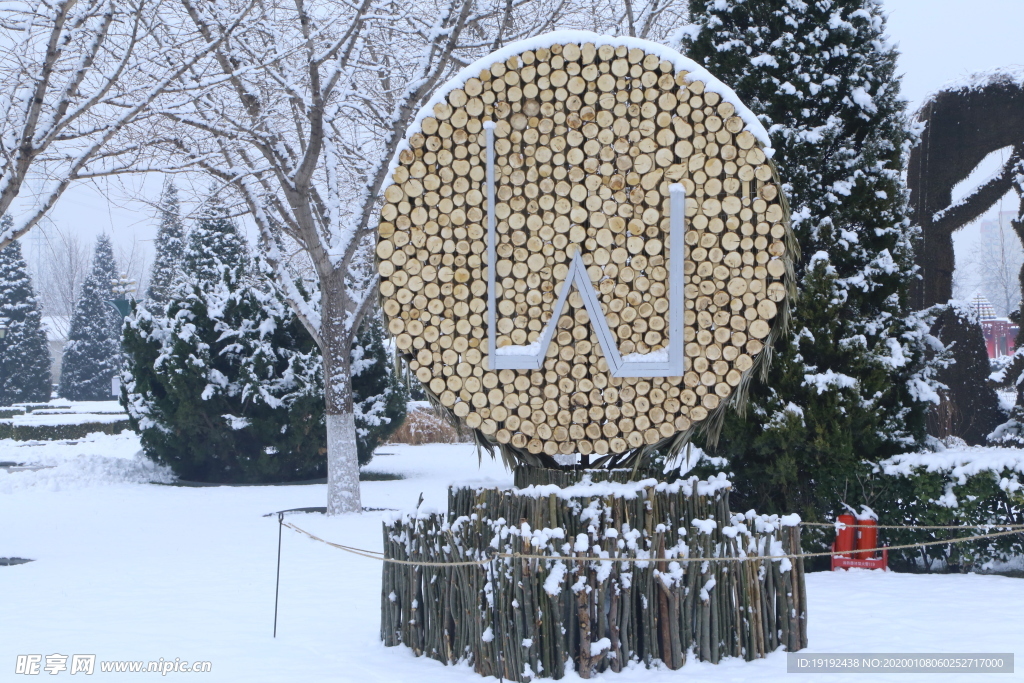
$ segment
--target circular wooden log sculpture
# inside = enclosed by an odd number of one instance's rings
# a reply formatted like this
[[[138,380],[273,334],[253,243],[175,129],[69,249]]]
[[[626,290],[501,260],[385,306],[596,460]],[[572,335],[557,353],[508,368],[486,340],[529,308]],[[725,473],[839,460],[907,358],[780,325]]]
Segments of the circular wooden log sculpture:
[[[764,130],[731,91],[691,61],[662,46],[634,39],[561,32],[507,48],[464,70],[421,111],[393,165],[392,183],[385,191],[376,246],[382,303],[389,330],[412,372],[451,415],[476,432],[479,444],[499,447],[506,461],[548,466],[558,454],[600,455],[602,464],[618,464],[670,441],[680,445],[699,424],[714,429],[727,402],[740,400],[749,376],[767,357],[763,350],[785,326],[793,283],[794,239]],[[619,370],[674,355],[681,361],[669,373]],[[685,195],[685,222],[672,223],[670,188],[679,184]],[[675,244],[682,246],[682,269],[673,281],[670,226],[685,225]],[[500,369],[508,351],[538,357],[534,368]],[[677,307],[682,340],[671,340],[673,298]],[[493,288],[489,283],[489,239],[495,254]],[[487,201],[489,172],[493,178],[493,218]],[[488,348],[491,324],[496,354]],[[494,165],[488,170],[488,136]]]

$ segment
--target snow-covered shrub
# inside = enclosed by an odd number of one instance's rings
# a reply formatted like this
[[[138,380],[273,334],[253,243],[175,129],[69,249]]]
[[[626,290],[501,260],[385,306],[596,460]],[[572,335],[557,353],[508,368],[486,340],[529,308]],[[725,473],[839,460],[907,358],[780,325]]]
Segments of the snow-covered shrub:
[[[84,282],[71,322],[67,345],[64,349],[58,393],[60,397],[76,401],[97,400],[110,400],[112,383],[120,362],[120,315],[106,302],[114,299],[113,285],[118,276],[113,249],[109,236],[101,235],[96,242],[91,273]]]
[[[126,362],[122,371],[122,401],[148,455],[186,480],[217,482],[262,482],[291,481],[322,477],[326,474],[325,435],[321,361],[313,341],[268,281],[225,268],[220,281],[212,285],[196,282],[179,284],[162,315],[137,305],[126,320],[124,340]]]
[[[48,400],[51,392],[50,355],[46,335],[42,327],[41,312],[30,282],[20,243],[15,241],[0,251],[0,324],[6,325],[6,334],[0,341],[0,407],[18,403]],[[0,222],[0,229],[9,228],[11,221],[5,216]]]
[[[125,419],[112,422],[87,422],[71,424],[16,424],[10,419],[0,419],[0,439],[9,438],[18,441],[50,441],[82,439],[91,434],[99,433],[111,435],[119,434],[130,428],[129,420]]]
[[[264,268],[250,262],[244,240],[221,199],[211,198],[188,236],[179,272],[164,278],[173,284],[166,306],[138,304],[126,321],[124,346],[127,359],[122,372],[122,399],[148,453],[187,480],[230,482],[294,481],[325,476],[327,463],[323,368],[320,351]],[[380,317],[367,314],[352,353],[354,403],[360,464],[369,463],[375,449],[404,420],[406,396],[385,349]]]
[[[998,356],[989,360],[989,371],[988,380],[991,385],[998,389],[1016,389],[1014,383],[1019,375],[1019,366],[1024,358],[1024,348],[1018,348],[1013,355]]]
[[[899,455],[879,462],[865,479],[865,490],[873,492],[875,497],[871,504],[881,523],[914,526],[939,525],[959,526],[992,525],[991,531],[1000,531],[999,525],[1024,524],[1024,451],[1007,448],[955,448],[936,452]],[[890,553],[890,560],[922,565],[931,569],[955,568],[962,571],[983,567],[985,563],[1024,556],[1024,534],[1017,533],[990,539],[959,544],[939,545]],[[986,529],[961,528],[948,530],[882,530],[883,538],[888,545],[895,545],[956,538],[985,533]]]
[[[987,440],[990,445],[1024,448],[1024,402],[1021,397],[1024,392],[1024,346],[1012,355],[993,360],[990,364],[992,371],[989,377],[989,382],[998,388],[1013,392],[1016,396],[1016,402],[1009,411],[1008,419],[997,427],[988,435]]]

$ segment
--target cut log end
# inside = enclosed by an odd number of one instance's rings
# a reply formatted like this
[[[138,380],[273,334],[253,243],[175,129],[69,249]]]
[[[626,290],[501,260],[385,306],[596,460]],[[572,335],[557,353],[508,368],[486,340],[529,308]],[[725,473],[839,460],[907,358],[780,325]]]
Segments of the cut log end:
[[[747,373],[785,308],[792,277],[789,220],[773,166],[735,107],[695,78],[638,49],[569,44],[531,51],[494,64],[435,104],[399,155],[390,186],[384,191],[376,253],[383,311],[399,352],[451,413],[493,441],[537,456],[567,453],[620,454],[647,446],[691,428],[722,408]],[[582,296],[573,288],[562,310],[554,310],[574,258],[580,257],[613,341],[620,355],[662,353],[672,345],[671,301],[681,293],[685,303],[682,341],[687,365],[681,378],[614,378]],[[487,337],[489,273],[485,122],[495,122],[494,312],[496,347],[536,345],[552,320],[555,327],[539,370],[491,370]],[[669,185],[675,182],[684,187],[686,229],[681,282],[673,285]]]

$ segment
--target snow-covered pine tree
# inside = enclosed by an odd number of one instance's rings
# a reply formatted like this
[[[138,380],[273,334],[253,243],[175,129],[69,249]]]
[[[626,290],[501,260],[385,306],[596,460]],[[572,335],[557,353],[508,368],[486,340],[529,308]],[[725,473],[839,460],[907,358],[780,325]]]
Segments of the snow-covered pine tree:
[[[0,407],[22,402],[44,402],[49,400],[51,392],[51,358],[45,332],[42,326],[41,312],[30,281],[19,241],[15,240],[0,252],[0,323],[6,326],[6,334],[0,341]],[[0,231],[10,228],[11,222],[7,216],[0,220]]]
[[[185,250],[185,232],[181,217],[177,189],[172,180],[168,180],[164,185],[158,209],[159,213],[159,226],[155,241],[155,254],[147,296],[149,306],[154,310],[160,310],[169,301],[172,287],[181,274]]]
[[[195,282],[215,283],[221,281],[222,271],[225,267],[232,271],[248,261],[248,247],[235,222],[231,217],[220,193],[212,192],[205,202],[199,217],[189,233],[184,255],[184,272]]]
[[[136,306],[126,322],[124,344],[126,359],[122,372],[122,399],[150,457],[169,466],[183,479],[216,482],[275,482],[316,478],[326,474],[326,437],[321,354],[311,336],[300,323],[264,267],[251,264],[244,241],[219,199],[212,199],[189,235],[184,254],[184,267],[165,309]],[[404,421],[406,394],[395,376],[383,338],[380,316],[368,316],[353,350],[353,367],[358,369],[356,401],[360,462],[368,463],[376,447]]]
[[[90,400],[111,400],[112,381],[120,364],[120,345],[121,317],[108,302],[114,298],[113,285],[118,275],[110,237],[101,234],[96,243],[91,272],[84,282],[71,322],[67,345],[64,350],[58,392],[62,398],[79,401]]]
[[[782,336],[768,377],[751,385],[746,416],[729,415],[715,454],[728,456],[741,504],[768,511],[800,512],[806,520],[824,519],[838,510],[841,502],[863,503],[857,479],[864,460],[873,461],[922,446],[928,402],[938,400],[925,354],[930,341],[925,323],[908,310],[908,283],[914,274],[901,171],[910,136],[895,70],[897,53],[884,34],[885,22],[880,0],[690,0],[691,24],[681,31],[682,50],[730,86],[761,119],[772,136],[776,163],[785,186],[803,256],[797,267],[799,294],[791,323],[792,337]]]
[[[164,318],[138,305],[125,322],[126,363],[122,371],[122,401],[149,457],[170,467],[182,479],[211,482],[272,482],[301,480],[325,476],[326,470],[322,361],[313,341],[270,281],[242,263],[232,268],[223,268],[217,281],[197,280],[182,282],[176,287]],[[220,259],[212,258],[206,266],[218,266]]]
[[[373,309],[366,314],[359,334],[352,350],[352,384],[354,399],[358,457],[361,466],[370,462],[377,447],[401,426],[406,416],[406,407],[409,397],[407,386],[396,371],[393,359],[384,342],[383,322],[379,310]]]

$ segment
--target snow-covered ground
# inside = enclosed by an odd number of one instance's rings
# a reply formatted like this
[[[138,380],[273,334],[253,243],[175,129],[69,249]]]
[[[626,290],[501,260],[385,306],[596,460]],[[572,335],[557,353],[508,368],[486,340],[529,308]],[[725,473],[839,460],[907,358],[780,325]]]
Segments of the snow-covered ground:
[[[97,436],[75,444],[28,446],[0,440],[0,460],[57,465],[32,472],[0,473],[0,557],[29,557],[36,561],[0,569],[0,680],[22,680],[13,674],[17,654],[96,654],[98,660],[160,660],[211,661],[213,670],[200,678],[210,681],[333,681],[433,683],[480,680],[471,670],[416,658],[403,648],[384,648],[379,641],[380,564],[345,553],[284,530],[278,638],[272,639],[277,522],[261,515],[281,509],[323,505],[326,495],[323,485],[189,488],[146,483],[169,479],[166,472],[134,457],[139,443],[132,434]],[[915,575],[856,571],[808,575],[810,652],[1015,652],[1018,672],[992,680],[1024,680],[1024,580],[997,576]],[[510,483],[510,475],[487,457],[480,468],[472,445],[386,446],[369,469],[406,475],[402,481],[363,482],[363,502],[366,507],[410,508],[422,492],[425,505],[444,509],[448,482],[472,480]],[[692,661],[679,672],[636,670],[601,676],[610,683],[686,681],[790,681],[784,652],[754,663],[731,660],[717,666]],[[381,511],[330,519],[317,515],[290,515],[292,522],[330,540],[371,549],[381,548]],[[842,681],[972,681],[978,675],[846,674]],[[134,680],[146,677],[98,672],[96,678]],[[824,680],[832,677],[812,674],[799,680]]]

